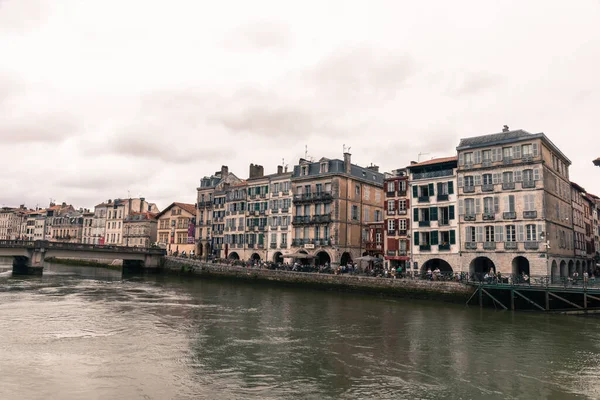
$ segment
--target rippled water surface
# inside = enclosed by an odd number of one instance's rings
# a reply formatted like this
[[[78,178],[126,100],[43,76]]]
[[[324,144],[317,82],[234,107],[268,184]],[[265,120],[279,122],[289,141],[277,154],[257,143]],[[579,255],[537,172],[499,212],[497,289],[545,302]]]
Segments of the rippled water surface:
[[[440,303],[419,302],[247,284],[166,278],[92,279],[54,273],[41,277],[15,278],[8,272],[0,275],[0,399],[193,399],[288,398],[292,399],[363,398],[423,399],[600,398],[600,318],[500,312]]]

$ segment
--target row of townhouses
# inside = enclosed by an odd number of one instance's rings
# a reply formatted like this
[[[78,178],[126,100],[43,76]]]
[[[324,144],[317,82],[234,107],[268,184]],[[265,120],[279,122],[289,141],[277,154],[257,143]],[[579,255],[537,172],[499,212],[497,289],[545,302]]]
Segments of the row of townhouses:
[[[375,165],[364,167],[352,164],[350,152],[344,152],[342,159],[322,158],[318,161],[301,158],[291,171],[279,165],[275,173],[265,175],[263,166],[250,164],[247,180],[240,178],[224,166],[218,171],[201,179],[195,204],[174,202],[161,212],[143,198],[109,200],[99,204],[92,211],[51,203],[48,209],[0,208],[0,239],[51,240],[101,245],[148,246],[156,244],[175,254],[185,253],[205,258],[225,258],[237,260],[343,265],[361,258],[379,258],[387,268],[397,268],[416,273],[432,270],[479,273],[494,271],[505,273],[563,276],[597,267],[600,244],[600,199],[569,179],[570,160],[542,133],[532,134],[522,130],[510,130],[506,127],[499,133],[461,139],[455,155],[410,164],[383,175]]]

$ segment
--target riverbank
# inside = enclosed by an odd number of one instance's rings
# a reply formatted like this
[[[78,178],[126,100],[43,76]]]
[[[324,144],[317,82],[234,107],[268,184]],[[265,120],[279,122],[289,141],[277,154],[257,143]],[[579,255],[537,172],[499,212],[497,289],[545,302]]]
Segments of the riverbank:
[[[186,276],[196,276],[203,279],[231,279],[251,282],[303,287],[325,290],[338,290],[397,297],[458,302],[466,302],[475,290],[471,287],[455,282],[428,281],[422,280],[381,278],[351,275],[342,275],[311,273],[275,270],[248,268],[244,267],[209,263],[201,261],[170,257],[166,257],[164,268],[167,273]]]
[[[58,258],[52,257],[44,260],[45,262],[55,264],[83,267],[88,267],[101,268],[119,271],[123,270],[122,269],[122,265],[115,265],[104,262],[99,261],[87,260],[76,259],[70,258]]]

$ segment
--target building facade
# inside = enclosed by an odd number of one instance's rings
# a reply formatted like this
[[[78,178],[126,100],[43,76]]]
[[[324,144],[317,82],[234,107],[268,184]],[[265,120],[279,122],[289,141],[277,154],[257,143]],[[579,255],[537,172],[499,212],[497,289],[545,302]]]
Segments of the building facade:
[[[159,212],[156,204],[147,202],[145,198],[129,198],[127,199],[121,199],[109,200],[106,202],[107,210],[105,226],[105,237],[104,244],[121,246],[124,245],[124,234],[123,230],[124,226],[124,221],[130,213],[144,212],[157,213]]]
[[[94,214],[92,222],[91,237],[92,243],[98,245],[104,245],[106,238],[106,232],[108,211],[111,206],[108,202],[104,202],[95,206],[94,210]]]
[[[460,237],[457,207],[457,157],[445,157],[412,164],[408,167],[412,209],[412,222],[410,230],[412,241],[411,249],[414,272],[424,273],[429,270],[434,271],[438,269],[442,272],[463,272],[463,266],[460,257]]]
[[[124,246],[148,248],[157,242],[157,228],[158,224],[156,218],[156,214],[148,212],[133,212],[128,215],[124,221]]]
[[[265,259],[277,263],[283,263],[286,258],[292,253],[292,204],[293,196],[291,179],[292,173],[287,171],[287,167],[281,166],[277,166],[277,173],[269,176],[270,180],[269,183],[270,187],[269,194],[268,223],[269,251]]]
[[[385,194],[384,209],[384,233],[385,237],[384,244],[384,251],[387,268],[395,269],[401,267],[403,271],[407,271],[411,265],[410,264],[411,249],[409,236],[411,226],[410,209],[411,203],[408,191],[408,169],[398,169],[385,176],[384,189]]]
[[[294,252],[290,256],[297,260],[314,260],[318,266],[329,262],[332,266],[345,265],[363,255],[367,254],[362,237],[364,230],[368,228],[368,222],[382,221],[383,203],[383,176],[376,166],[362,168],[351,163],[351,154],[346,152],[343,160],[322,158],[317,162],[301,159],[294,169],[292,177],[293,203],[293,242]]]
[[[23,205],[17,208],[7,207],[2,207],[0,210],[0,240],[21,240],[24,236],[22,231],[26,217],[26,213],[28,210]]]
[[[184,250],[188,256],[192,250],[196,250],[195,238],[196,220],[196,208],[194,204],[174,202],[164,210],[156,215],[157,226],[157,242],[159,246],[165,248],[169,254],[181,254]]]
[[[568,263],[573,257],[572,244],[571,197],[568,169],[571,161],[542,133],[534,134],[521,130],[510,131],[507,126],[501,133],[462,139],[458,147],[458,184],[461,248],[463,269],[472,273],[500,272],[504,274],[552,275],[556,277],[566,273]]]

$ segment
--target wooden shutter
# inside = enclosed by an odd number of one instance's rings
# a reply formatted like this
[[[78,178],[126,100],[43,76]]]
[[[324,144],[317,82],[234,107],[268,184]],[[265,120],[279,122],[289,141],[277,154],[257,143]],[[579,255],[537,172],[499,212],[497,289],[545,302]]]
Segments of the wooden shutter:
[[[481,160],[482,154],[480,150],[474,152],[474,163],[476,164],[480,164],[481,162]]]
[[[450,195],[454,193],[454,188],[453,181],[449,181],[448,184],[448,194]]]
[[[539,168],[535,168],[533,171],[533,177],[534,181],[536,181],[540,180],[540,170]]]
[[[412,187],[413,195],[414,198],[418,198],[418,185],[417,187],[416,185]]]
[[[459,215],[464,215],[464,201],[463,199],[459,199]]]
[[[450,206],[449,207],[449,220],[454,220],[455,218],[455,207],[456,206],[452,205]]]
[[[476,241],[478,242],[482,242],[484,241],[483,226],[477,226],[476,229]]]
[[[539,148],[538,143],[533,143],[532,145],[532,149],[533,157],[537,157],[539,152]]]
[[[513,148],[513,158],[517,159],[520,158],[521,158],[521,146],[519,145],[515,145]]]
[[[498,226],[495,226],[495,241],[498,242],[502,242],[504,241],[504,237],[503,232],[504,227],[500,225],[496,225]]]
[[[388,238],[387,241],[387,250],[392,251],[394,251],[398,250],[398,242],[397,240],[392,238]]]
[[[438,231],[431,231],[430,234],[430,239],[431,237],[430,244],[432,245],[436,245],[439,243],[438,238]]]
[[[464,157],[463,153],[459,153],[458,160],[458,166],[460,166],[464,165]]]
[[[458,184],[456,185],[460,188],[461,187],[463,187],[463,177],[461,176],[459,176],[457,182]]]
[[[494,196],[494,212],[497,213],[499,212],[499,198],[498,196]]]
[[[497,161],[502,161],[503,159],[503,157],[502,148],[496,148],[497,156]]]
[[[518,170],[514,172],[514,181],[517,182],[521,182],[522,180],[522,171],[520,170]]]
[[[496,162],[497,160],[496,149],[492,149],[491,152],[491,160],[492,162]]]
[[[434,195],[434,185],[435,184],[431,183],[429,185],[429,195],[432,196]]]
[[[413,236],[413,241],[415,246],[418,246],[419,244],[419,232],[415,232]]]
[[[544,225],[542,224],[538,224],[537,229],[537,238],[540,242],[542,239],[540,238],[540,234],[545,231],[543,229]],[[546,238],[543,239],[547,240]]]
[[[520,242],[524,242],[525,240],[524,225],[522,224],[520,224],[516,226],[517,228],[517,241]]]
[[[481,184],[481,175],[478,174],[474,176],[474,185],[476,186],[480,186]]]
[[[437,207],[431,207],[430,210],[430,221],[437,221],[438,217],[438,211]]]
[[[413,211],[413,220],[415,221],[419,221],[418,208],[414,208]]]
[[[452,245],[456,244],[456,237],[455,230],[450,230],[449,235],[450,240],[450,244]]]
[[[442,193],[442,184],[443,183],[439,182],[437,184],[437,193],[438,195]]]
[[[480,214],[481,212],[481,200],[482,199],[479,198],[475,199],[475,212],[476,214]]]

